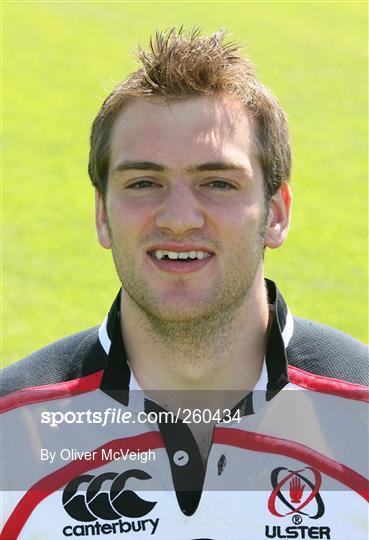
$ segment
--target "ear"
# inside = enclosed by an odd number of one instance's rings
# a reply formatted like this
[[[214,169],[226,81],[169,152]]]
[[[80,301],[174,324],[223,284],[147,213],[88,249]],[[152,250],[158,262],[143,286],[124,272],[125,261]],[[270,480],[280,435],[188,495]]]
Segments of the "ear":
[[[273,249],[281,246],[284,242],[289,228],[292,197],[291,191],[287,182],[283,182],[277,193],[271,198],[268,217],[267,226],[265,237],[265,246]]]
[[[98,239],[102,247],[109,249],[112,247],[111,240],[110,232],[104,198],[102,194],[97,190],[95,190],[95,220],[96,228]]]

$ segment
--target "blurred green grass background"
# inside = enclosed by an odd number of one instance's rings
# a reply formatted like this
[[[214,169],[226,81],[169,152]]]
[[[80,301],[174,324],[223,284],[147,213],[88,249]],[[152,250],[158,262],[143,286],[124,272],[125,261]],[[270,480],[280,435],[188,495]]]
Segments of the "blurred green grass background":
[[[3,241],[3,365],[10,363],[51,341],[101,322],[119,286],[109,253],[98,247],[94,228],[93,193],[87,174],[88,139],[90,124],[102,101],[114,84],[135,68],[132,54],[138,43],[146,45],[151,32],[176,25],[200,26],[203,32],[212,32],[224,26],[239,41],[257,66],[260,77],[279,98],[290,119],[294,160],[292,185],[294,193],[292,229],[285,247],[267,254],[266,275],[276,280],[293,313],[339,328],[363,341],[367,341],[367,10],[366,2],[74,2],[3,3]]]

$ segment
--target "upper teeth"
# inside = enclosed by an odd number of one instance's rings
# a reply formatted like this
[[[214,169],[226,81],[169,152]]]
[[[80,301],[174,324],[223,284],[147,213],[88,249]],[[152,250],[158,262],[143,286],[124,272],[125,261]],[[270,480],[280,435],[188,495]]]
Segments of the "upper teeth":
[[[152,253],[157,259],[161,259],[166,256],[170,259],[176,260],[177,259],[205,259],[210,257],[210,253],[202,251],[177,252],[171,251],[161,250],[157,250]]]

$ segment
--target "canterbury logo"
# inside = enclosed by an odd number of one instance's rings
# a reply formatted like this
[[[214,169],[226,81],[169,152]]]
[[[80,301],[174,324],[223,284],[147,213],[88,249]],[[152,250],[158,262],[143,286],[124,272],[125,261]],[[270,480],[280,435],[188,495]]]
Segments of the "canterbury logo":
[[[86,475],[79,476],[67,484],[63,492],[62,502],[67,513],[73,518],[79,521],[84,522],[96,521],[96,519],[111,520],[118,519],[123,516],[134,518],[141,517],[149,513],[157,503],[145,500],[141,498],[133,491],[124,489],[128,478],[135,478],[139,480],[143,480],[152,479],[149,474],[140,470],[130,470],[120,474],[111,472],[104,473],[98,476]]]

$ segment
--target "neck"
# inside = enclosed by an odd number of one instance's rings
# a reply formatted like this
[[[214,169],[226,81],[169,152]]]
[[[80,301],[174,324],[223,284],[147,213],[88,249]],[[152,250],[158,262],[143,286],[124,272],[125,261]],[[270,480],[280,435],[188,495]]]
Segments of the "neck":
[[[155,320],[142,311],[128,295],[122,295],[121,308],[121,327],[130,366],[138,382],[144,390],[248,390],[254,387],[260,374],[266,349],[268,321],[269,316],[266,291],[261,271],[256,277],[241,305],[232,311],[208,318],[177,322],[164,322]]]

